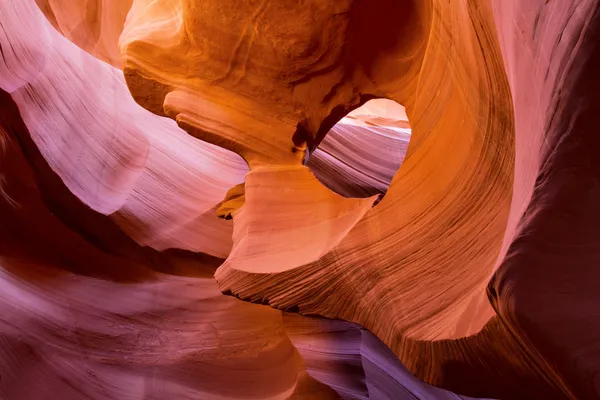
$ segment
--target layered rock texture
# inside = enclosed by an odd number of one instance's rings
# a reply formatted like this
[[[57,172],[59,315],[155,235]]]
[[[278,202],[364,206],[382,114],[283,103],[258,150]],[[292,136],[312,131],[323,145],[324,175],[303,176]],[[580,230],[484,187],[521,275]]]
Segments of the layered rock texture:
[[[600,399],[597,266],[600,261],[600,140],[596,134],[600,109],[600,5],[598,0],[335,0],[212,0],[0,0],[0,399],[446,399]]]

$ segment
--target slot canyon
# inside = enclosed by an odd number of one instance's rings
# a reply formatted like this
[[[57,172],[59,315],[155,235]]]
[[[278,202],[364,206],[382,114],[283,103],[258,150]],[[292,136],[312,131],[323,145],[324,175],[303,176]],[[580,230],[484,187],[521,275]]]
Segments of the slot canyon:
[[[600,190],[600,0],[0,0],[0,400],[326,400],[331,399],[418,400],[600,400],[600,272]]]

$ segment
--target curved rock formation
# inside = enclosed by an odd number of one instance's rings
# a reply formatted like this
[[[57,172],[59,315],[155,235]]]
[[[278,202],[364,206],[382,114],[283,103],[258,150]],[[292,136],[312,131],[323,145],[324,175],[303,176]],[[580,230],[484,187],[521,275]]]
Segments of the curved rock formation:
[[[271,305],[283,307],[299,306],[301,311],[360,322],[391,345],[397,332],[409,327],[408,337],[419,339],[454,338],[479,331],[487,319],[460,318],[483,292],[499,250],[509,208],[514,141],[510,116],[511,104],[497,45],[492,36],[480,45],[479,38],[493,29],[491,8],[473,8],[472,16],[454,7],[433,3],[432,8],[407,2],[401,6],[384,1],[371,9],[359,1],[326,6],[316,2],[286,12],[296,12],[298,22],[318,18],[329,23],[314,34],[314,25],[297,22],[276,27],[268,22],[281,10],[274,4],[258,3],[228,14],[230,2],[198,9],[194,0],[179,3],[136,1],[131,11],[120,42],[129,86],[138,102],[150,88],[164,96],[162,110],[157,110],[157,99],[141,104],[154,111],[172,116],[190,134],[238,152],[252,167],[246,177],[245,206],[233,215],[237,230],[232,253],[216,275],[222,287],[246,298],[268,298]],[[323,198],[329,214],[313,213],[311,191],[316,193],[320,184],[308,175],[297,154],[319,142],[324,130],[341,110],[347,110],[372,97],[387,97],[405,105],[413,123],[413,139],[405,163],[392,184],[385,200],[372,210],[363,208],[356,217],[348,213],[359,205],[354,199]],[[366,291],[396,312],[386,316],[378,315],[369,302],[356,301],[358,306],[335,311],[337,299],[315,285],[334,286],[339,279],[342,286],[351,285],[353,297],[365,299]],[[327,279],[310,279],[311,285],[280,295],[263,287],[261,280],[276,281],[270,277],[248,273],[281,272],[294,268],[290,282],[305,280],[311,270],[327,272]],[[363,274],[361,288],[352,283],[354,275],[373,257],[382,258],[382,263],[391,266],[386,274]],[[444,29],[448,20],[465,37],[458,45],[452,40],[426,41],[428,33]],[[218,46],[194,39],[216,35],[215,28],[226,25],[234,32]],[[297,238],[307,237],[308,229],[323,238],[334,232],[332,238],[307,249]],[[170,18],[163,18],[160,33],[146,29],[161,6]],[[429,280],[426,292],[415,285],[424,274],[440,274],[441,279]],[[435,72],[441,65],[452,66],[456,73],[448,77]],[[448,283],[467,271],[470,276],[447,291]],[[402,36],[395,18],[403,14],[406,22]],[[400,206],[405,212],[390,223],[389,215]],[[473,201],[467,214],[458,199]],[[445,171],[436,168],[435,159],[445,159]],[[288,190],[294,180],[305,192]],[[389,291],[398,282],[405,282],[404,290]],[[440,295],[427,306],[427,299],[431,291]],[[373,42],[389,42],[374,53]],[[286,292],[295,285],[277,285],[277,290]],[[331,42],[344,44],[332,50],[325,45]],[[414,303],[426,308],[411,314]],[[412,221],[422,215],[417,232]],[[307,298],[315,307],[307,307],[300,299]],[[304,92],[311,92],[310,103],[303,96]],[[362,28],[376,25],[380,28],[368,31]],[[270,39],[278,30],[280,41]],[[387,326],[376,326],[375,321],[385,321]],[[394,244],[403,242],[402,249],[394,249]],[[481,232],[474,240],[470,231]],[[266,196],[279,188],[277,196]],[[392,33],[398,38],[389,44]],[[271,218],[274,209],[282,212]],[[421,248],[420,257],[412,255]]]
[[[349,2],[326,8],[316,2],[295,12],[306,21],[319,9],[319,17],[331,22],[316,36],[311,24],[273,27],[268,22],[278,6],[267,4],[238,14],[218,13],[228,7],[221,5],[201,10],[202,25],[191,19],[196,2],[190,1],[169,7],[171,15],[163,27],[161,39],[146,27],[158,3],[138,1],[132,9],[121,42],[128,85],[138,101],[153,86],[157,93],[165,93],[162,109],[193,135],[238,152],[252,167],[246,178],[245,204],[234,216],[234,250],[216,274],[222,288],[239,296],[282,308],[299,307],[300,312],[357,321],[384,340],[400,357],[404,341],[458,338],[478,332],[493,312],[481,299],[500,248],[510,204],[514,144],[510,98],[496,42],[490,33],[494,30],[491,8],[471,6],[470,14],[454,6],[433,2],[431,7],[405,2],[402,7],[383,1],[367,13],[361,1]],[[353,200],[323,199],[328,215],[313,211],[319,183],[301,170],[296,154],[304,147],[313,148],[339,110],[348,110],[371,97],[387,97],[406,105],[414,133],[404,166],[396,176],[385,199],[375,209],[364,208],[356,217],[349,214]],[[210,26],[232,26],[231,57],[226,53],[226,41],[217,47],[191,39],[211,34]],[[297,38],[287,52],[276,52],[288,42],[269,41],[273,28]],[[446,29],[448,23],[462,39],[425,40]],[[399,39],[373,53],[373,43],[393,35]],[[403,13],[407,19],[404,36],[393,17]],[[312,239],[308,231],[323,239],[309,247],[298,238]],[[269,120],[263,115],[277,113],[290,122]],[[331,51],[324,45],[330,41],[345,44]],[[290,191],[291,182],[297,182],[306,192]],[[155,98],[151,104],[139,103],[158,113]],[[227,117],[229,122],[225,128],[214,121]],[[453,75],[438,74],[438,70],[452,68]],[[376,25],[381,28],[367,32],[360,27]],[[437,169],[439,159],[444,159],[445,170]],[[301,95],[311,93],[310,105]],[[255,114],[237,115],[245,110],[254,110]],[[235,129],[257,127],[237,134]],[[365,268],[375,258],[379,265]],[[286,70],[284,75],[265,71]],[[213,17],[224,14],[226,22]],[[237,76],[232,81],[221,77]],[[178,54],[188,55],[178,61]]]
[[[307,355],[304,360],[295,347],[303,347],[310,338],[309,332],[298,331],[297,325],[312,326],[310,333],[358,329],[328,321],[310,324],[304,316],[282,316],[281,312],[265,306],[249,304],[221,295],[213,278],[215,268],[222,260],[181,251],[158,252],[138,245],[126,235],[108,218],[90,209],[72,194],[46,161],[31,138],[14,102],[6,92],[0,92],[3,107],[0,116],[2,192],[0,210],[3,220],[0,226],[0,344],[0,397],[8,399],[82,399],[158,398],[205,399],[336,399],[349,394],[354,398],[374,398],[374,391],[354,388],[351,382],[355,379],[381,386],[381,379],[368,377],[366,368],[358,366],[350,376],[345,369],[335,368],[330,371],[343,383],[332,388],[314,371],[319,361]],[[408,393],[432,390],[403,372],[388,378],[387,387],[400,387]],[[324,358],[332,361],[346,354],[333,349]],[[397,359],[390,358],[390,368],[402,370]]]
[[[244,4],[229,2],[202,8],[194,0],[171,5],[161,31],[170,39],[165,41],[149,30],[149,6],[157,13],[158,3],[139,1],[133,8],[120,44],[129,88],[140,103],[151,110],[171,116],[192,135],[238,152],[252,167],[246,178],[245,205],[234,213],[234,250],[216,275],[223,290],[252,301],[263,301],[280,308],[297,307],[300,312],[355,321],[377,334],[419,377],[475,394],[526,396],[559,393],[572,398],[574,393],[556,367],[532,345],[518,346],[528,334],[513,328],[508,309],[495,318],[485,295],[488,282],[505,251],[500,244],[510,242],[523,205],[521,169],[530,138],[514,139],[532,134],[514,124],[510,86],[517,83],[507,60],[508,81],[501,53],[516,49],[504,31],[497,43],[495,21],[526,16],[537,29],[541,12],[501,14],[509,7],[482,2],[413,4],[409,2],[393,5],[381,0],[366,13],[360,1],[339,3],[328,8],[316,1],[297,9],[280,10],[275,3]],[[293,178],[289,165],[301,163],[295,156],[303,147],[313,148],[338,110],[348,110],[370,97],[387,97],[406,104],[414,134],[404,167],[397,174],[384,201],[371,211],[367,211],[350,230],[339,218],[347,214],[334,197],[327,201],[334,214],[311,213],[312,196],[287,191],[292,182],[317,188],[301,177]],[[475,389],[458,378],[448,380],[443,364],[473,362],[472,357],[492,359],[530,384],[529,389],[509,387],[501,378]],[[430,367],[421,367],[429,347],[439,344],[447,355]],[[490,341],[495,337],[514,349],[520,360],[494,353]],[[462,340],[475,341],[471,346],[484,354],[457,354],[451,350]],[[594,11],[594,1],[575,5],[565,17],[564,32],[571,17],[586,8]],[[309,236],[309,231],[326,240],[311,248],[296,239]],[[296,14],[291,25],[268,23],[289,11]],[[150,88],[158,87],[151,105],[140,100]],[[402,11],[410,23],[399,24],[390,17]],[[520,190],[512,195],[513,170]],[[195,38],[219,38],[219,46]],[[229,36],[220,35],[218,26],[229,26]],[[544,60],[551,66],[558,55],[552,54]],[[563,49],[576,49],[575,38]],[[345,236],[339,241],[334,239],[341,228]],[[333,49],[325,46],[332,41],[341,45]],[[496,308],[497,290],[490,292]],[[366,26],[378,26],[369,32],[360,29]],[[306,102],[304,93],[311,93],[311,103]],[[535,156],[524,161],[535,166]],[[587,25],[571,23],[574,30]],[[227,127],[216,123],[226,117]],[[325,230],[335,233],[330,242]],[[241,9],[229,13],[234,3]],[[251,109],[255,114],[237,115]],[[263,173],[266,162],[270,176]]]
[[[377,194],[385,194],[394,176],[403,161],[410,139],[410,126],[402,106],[390,100],[378,99],[369,102],[350,113],[334,126],[308,159],[306,165],[324,185],[333,191],[346,197],[367,197]]]
[[[0,145],[0,286],[1,396],[9,399],[48,398],[362,399],[491,397],[506,399],[598,399],[596,348],[600,334],[595,326],[597,235],[596,109],[600,106],[595,74],[600,66],[598,1],[432,0],[249,1],[159,0],[0,0]],[[220,291],[260,305],[220,295]]]
[[[1,76],[23,78],[4,81],[1,87],[11,93],[34,140],[54,171],[59,174],[69,189],[91,208],[104,214],[111,214],[121,227],[140,244],[149,245],[160,250],[171,247],[203,252],[219,257],[226,257],[231,247],[231,224],[214,218],[214,210],[225,195],[229,187],[243,181],[247,168],[241,159],[232,153],[189,137],[168,120],[153,115],[137,106],[129,94],[120,71],[99,61],[79,49],[52,29],[35,6],[26,2],[4,1],[1,5],[3,13],[2,30],[6,35],[1,48],[16,49],[11,43],[23,43],[22,49],[11,53],[5,52],[6,66]],[[40,61],[29,69],[28,53],[41,55]],[[22,21],[29,21],[31,28],[23,32],[18,28]],[[46,42],[36,41],[36,37],[47,37]],[[202,185],[201,192],[189,188]],[[218,177],[212,177],[215,170],[220,172]],[[11,40],[19,31],[21,35]]]
[[[87,52],[104,61],[116,67],[121,67],[121,60],[117,44],[128,12],[132,4],[132,0],[80,0],[76,1],[64,0],[36,0],[37,4],[54,27],[72,42]]]

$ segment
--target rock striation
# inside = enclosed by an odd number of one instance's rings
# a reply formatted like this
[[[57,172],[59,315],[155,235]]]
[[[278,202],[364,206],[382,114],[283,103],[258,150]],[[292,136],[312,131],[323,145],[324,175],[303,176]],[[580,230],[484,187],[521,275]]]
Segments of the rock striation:
[[[0,349],[0,397],[10,399],[150,398],[229,399],[457,399],[466,397],[512,399],[599,399],[597,350],[600,332],[596,325],[599,198],[596,129],[599,112],[600,18],[598,0],[563,1],[469,0],[210,1],[202,0],[0,0]]]

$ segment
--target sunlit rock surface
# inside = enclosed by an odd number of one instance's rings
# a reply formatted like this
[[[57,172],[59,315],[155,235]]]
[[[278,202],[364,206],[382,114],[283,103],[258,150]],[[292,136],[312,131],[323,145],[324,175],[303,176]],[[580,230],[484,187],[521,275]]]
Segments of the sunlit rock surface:
[[[117,67],[121,67],[121,59],[117,44],[128,12],[132,4],[132,0],[36,0],[36,2],[54,27],[73,43],[97,58]]]
[[[600,399],[598,348],[596,264],[600,261],[597,118],[600,113],[599,1],[435,0],[246,1],[160,0],[0,0],[0,397],[8,399],[414,399],[500,398],[505,399]]]

